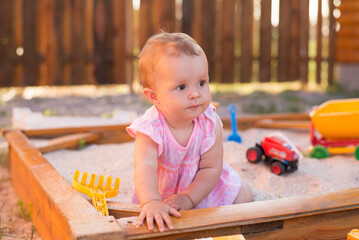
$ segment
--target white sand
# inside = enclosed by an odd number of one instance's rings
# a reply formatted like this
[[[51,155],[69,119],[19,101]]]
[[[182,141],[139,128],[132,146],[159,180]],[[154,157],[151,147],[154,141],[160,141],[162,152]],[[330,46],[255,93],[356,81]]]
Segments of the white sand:
[[[241,177],[247,181],[252,187],[255,201],[294,196],[300,196],[323,193],[350,188],[359,187],[359,161],[356,160],[353,155],[343,155],[333,156],[327,159],[318,160],[306,157],[300,160],[297,171],[278,176],[270,172],[270,168],[263,162],[256,164],[252,164],[247,161],[245,154],[248,147],[252,146],[258,141],[262,140],[263,137],[273,132],[272,130],[258,129],[250,129],[239,133],[242,138],[243,143],[239,144],[234,142],[230,142],[224,141],[224,157],[225,161],[238,171]],[[134,142],[124,143],[125,144],[92,145],[88,146],[81,150],[62,150],[46,153],[45,156],[49,161],[68,182],[71,183],[75,170],[80,170],[81,174],[85,171],[99,175],[118,177],[120,178],[120,190],[118,196],[109,200],[131,203],[133,184],[133,162]],[[304,151],[309,147],[309,134],[306,132],[288,131],[281,131],[296,145]],[[224,139],[226,139],[230,131],[224,131]]]

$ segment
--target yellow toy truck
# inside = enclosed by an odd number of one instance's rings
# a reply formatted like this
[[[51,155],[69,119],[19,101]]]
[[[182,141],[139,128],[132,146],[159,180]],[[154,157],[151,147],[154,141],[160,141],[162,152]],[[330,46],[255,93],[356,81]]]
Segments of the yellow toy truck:
[[[316,158],[325,158],[330,156],[330,154],[338,154],[353,153],[358,161],[359,159],[359,98],[354,99],[332,100],[328,101],[313,109],[310,114],[311,120],[311,126],[310,137],[312,146],[310,150],[310,156]]]

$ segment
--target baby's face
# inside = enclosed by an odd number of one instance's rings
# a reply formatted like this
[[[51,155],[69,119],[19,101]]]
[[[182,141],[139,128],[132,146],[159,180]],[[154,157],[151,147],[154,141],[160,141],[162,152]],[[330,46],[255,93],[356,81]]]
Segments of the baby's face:
[[[156,106],[159,108],[166,118],[170,118],[174,120],[191,121],[205,111],[208,107],[211,101],[211,96],[209,86],[208,66],[205,54],[203,52],[198,56],[190,56],[183,54],[179,56],[164,56],[159,61],[154,76],[154,89],[158,100]]]

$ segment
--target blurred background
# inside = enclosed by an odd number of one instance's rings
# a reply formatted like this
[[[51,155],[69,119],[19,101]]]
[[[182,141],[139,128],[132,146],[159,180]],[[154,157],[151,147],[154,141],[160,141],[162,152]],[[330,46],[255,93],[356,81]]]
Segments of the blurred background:
[[[26,113],[32,113],[37,116],[95,116],[107,120],[125,111],[135,111],[140,115],[150,106],[141,96],[134,94],[139,88],[137,57],[146,40],[160,31],[188,33],[201,45],[207,56],[213,100],[220,104],[216,111],[222,117],[229,117],[228,106],[233,103],[237,108],[239,117],[256,114],[299,112],[308,113],[313,107],[331,99],[359,98],[359,0],[353,0],[0,0],[0,128],[14,128],[14,109],[18,108]],[[0,131],[0,238],[41,239],[30,221],[28,210],[11,187],[8,157],[8,146]],[[305,136],[304,142],[309,144],[309,137]]]
[[[131,89],[138,84],[137,55],[148,37],[161,31],[176,32],[184,32],[192,36],[202,47],[207,55],[210,67],[210,78],[212,83],[280,83],[285,82],[291,85],[309,88],[325,88],[339,85],[352,89],[359,88],[358,76],[359,72],[359,2],[355,0],[31,0],[0,0],[0,87],[92,85],[125,84]]]

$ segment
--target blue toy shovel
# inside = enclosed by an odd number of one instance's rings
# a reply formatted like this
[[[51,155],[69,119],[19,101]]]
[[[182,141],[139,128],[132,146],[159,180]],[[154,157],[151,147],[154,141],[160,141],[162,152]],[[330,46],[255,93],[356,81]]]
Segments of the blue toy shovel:
[[[230,104],[228,108],[229,114],[230,112],[231,120],[231,125],[232,131],[233,133],[228,137],[228,141],[234,141],[238,143],[240,143],[242,142],[241,138],[237,133],[237,127],[236,114],[237,110],[235,106],[236,105]]]

